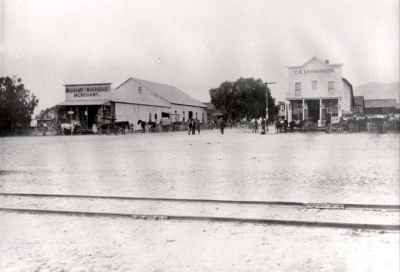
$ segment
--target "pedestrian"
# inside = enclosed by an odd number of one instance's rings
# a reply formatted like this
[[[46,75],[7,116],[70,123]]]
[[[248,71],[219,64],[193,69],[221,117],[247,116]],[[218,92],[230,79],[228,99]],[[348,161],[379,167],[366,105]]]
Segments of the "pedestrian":
[[[188,135],[190,135],[192,130],[192,119],[189,119],[188,122]]]
[[[196,120],[196,126],[199,136],[200,134],[200,126],[201,124],[199,120],[197,118]]]
[[[326,115],[326,119],[325,124],[327,134],[328,132],[328,128],[331,123],[331,114],[328,112]]]
[[[266,121],[263,117],[261,123],[262,130],[261,134],[265,134],[266,133],[265,130],[266,125]]]
[[[224,133],[224,129],[226,125],[225,120],[223,119],[221,119],[220,125],[220,129],[222,136]]]
[[[253,119],[255,120],[254,125],[254,126],[255,131],[253,132],[257,133],[258,129],[258,123],[257,119]]]
[[[192,119],[192,135],[195,135],[196,125],[195,119]]]

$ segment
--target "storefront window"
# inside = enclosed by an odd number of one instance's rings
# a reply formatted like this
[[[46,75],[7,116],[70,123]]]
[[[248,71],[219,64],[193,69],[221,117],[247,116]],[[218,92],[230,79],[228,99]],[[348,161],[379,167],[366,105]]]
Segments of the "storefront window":
[[[338,101],[336,100],[325,100],[325,107],[330,114],[332,114],[332,116],[338,116]]]
[[[292,108],[292,119],[295,120],[302,120],[303,118],[303,110],[302,112],[303,105],[302,101],[293,101],[291,102]]]

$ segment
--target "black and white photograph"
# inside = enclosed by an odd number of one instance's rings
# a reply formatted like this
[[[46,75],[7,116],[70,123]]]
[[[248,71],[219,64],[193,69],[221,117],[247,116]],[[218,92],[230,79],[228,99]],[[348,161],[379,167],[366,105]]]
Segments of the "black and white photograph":
[[[395,0],[46,0],[0,0],[0,272],[127,272],[280,271],[400,272],[400,165],[399,20],[400,2]]]

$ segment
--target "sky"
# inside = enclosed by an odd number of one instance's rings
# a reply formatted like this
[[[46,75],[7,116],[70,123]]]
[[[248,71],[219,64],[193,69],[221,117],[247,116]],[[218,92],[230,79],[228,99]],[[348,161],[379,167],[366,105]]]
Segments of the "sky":
[[[2,76],[17,76],[27,88],[40,99],[36,112],[65,101],[65,84],[111,83],[114,89],[131,77],[175,86],[201,102],[210,101],[209,90],[218,87],[223,81],[235,81],[241,77],[259,79],[277,83],[269,85],[272,96],[279,101],[284,101],[288,87],[287,81],[288,73],[287,66],[302,65],[313,57],[323,60],[329,60],[331,64],[344,63],[342,74],[355,87],[371,82],[390,83],[399,81],[399,1],[393,0],[239,0],[135,0],[127,1],[95,0],[1,0],[1,48],[0,71]]]

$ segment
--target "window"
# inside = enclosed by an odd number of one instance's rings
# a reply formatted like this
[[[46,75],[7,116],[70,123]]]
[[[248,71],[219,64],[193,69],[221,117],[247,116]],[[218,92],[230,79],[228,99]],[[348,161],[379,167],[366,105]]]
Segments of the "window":
[[[319,81],[312,81],[312,88],[313,92],[315,90],[317,90],[317,82]]]
[[[330,94],[334,94],[334,89],[335,91],[334,86],[334,81],[329,81],[328,84],[328,93]]]
[[[185,111],[183,111],[183,122],[185,122]]]
[[[155,114],[155,119],[157,122],[157,114]]]
[[[301,83],[295,83],[295,96],[301,96]]]
[[[196,121],[198,118],[198,113],[196,111]]]

